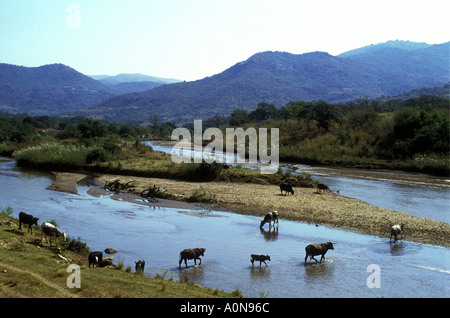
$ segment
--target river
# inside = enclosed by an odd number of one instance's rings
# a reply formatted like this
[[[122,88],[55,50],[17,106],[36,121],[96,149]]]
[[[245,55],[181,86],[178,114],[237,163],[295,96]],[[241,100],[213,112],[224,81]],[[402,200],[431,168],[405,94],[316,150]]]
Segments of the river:
[[[263,295],[274,298],[331,297],[450,297],[450,250],[442,247],[403,241],[392,244],[386,239],[325,227],[284,220],[280,220],[278,228],[259,230],[260,218],[219,211],[158,207],[146,205],[138,198],[134,201],[112,199],[112,194],[106,194],[99,197],[91,196],[87,189],[97,186],[81,182],[78,187],[79,194],[74,194],[45,190],[53,181],[52,175],[44,172],[17,168],[13,160],[3,158],[0,162],[0,189],[2,205],[14,207],[13,216],[18,217],[19,211],[25,211],[39,217],[41,222],[52,219],[57,221],[61,230],[68,231],[68,235],[87,243],[94,250],[103,250],[110,246],[120,251],[115,256],[115,262],[120,261],[134,270],[134,262],[142,258],[146,260],[145,274],[152,277],[158,274],[178,281],[191,282],[207,287],[230,292],[238,288],[245,297],[259,297]],[[321,243],[324,239],[336,242],[334,250],[328,251],[325,262],[321,264],[310,262],[304,265],[304,247],[311,243]],[[181,249],[204,246],[206,250],[201,266],[194,266],[192,261],[188,262],[189,267],[178,269],[178,257]],[[258,264],[251,268],[250,257],[252,253],[269,254],[272,260],[260,268]]]
[[[328,185],[333,192],[337,192],[341,195],[358,199],[373,205],[410,214],[415,216],[428,218],[443,222],[450,223],[450,178],[437,177],[423,174],[381,170],[367,171],[363,170],[313,166],[296,164],[280,163],[280,169],[289,171],[294,174],[299,173],[306,173],[311,175],[314,180]],[[152,141],[145,143],[151,146],[154,150],[170,154],[172,150],[171,146]],[[192,156],[201,156],[201,152],[193,151]],[[236,161],[235,157],[228,155],[231,161]],[[254,164],[247,167],[254,169]]]

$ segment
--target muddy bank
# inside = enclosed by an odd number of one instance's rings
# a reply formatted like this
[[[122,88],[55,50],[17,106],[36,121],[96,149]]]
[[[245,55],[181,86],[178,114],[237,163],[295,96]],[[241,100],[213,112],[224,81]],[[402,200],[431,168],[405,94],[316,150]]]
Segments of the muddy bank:
[[[295,188],[295,196],[281,196],[278,186],[237,183],[213,182],[202,183],[186,182],[166,179],[133,177],[112,175],[101,175],[96,179],[102,183],[119,179],[125,183],[133,180],[135,186],[133,190],[136,193],[154,185],[165,188],[177,201],[184,201],[201,185],[211,190],[215,196],[216,202],[202,205],[218,210],[261,216],[270,211],[275,210],[279,211],[281,218],[321,225],[326,225],[372,235],[389,238],[390,234],[389,230],[391,225],[398,223],[405,223],[404,239],[416,242],[450,247],[450,224],[426,218],[418,217],[405,213],[374,206],[359,200],[342,196],[332,193],[317,194],[316,189],[306,188]]]
[[[82,174],[71,173],[59,172],[52,172],[55,178],[55,180],[52,185],[51,185],[45,189],[51,190],[71,193],[76,194],[78,194],[77,187],[77,182],[87,177],[86,175]]]

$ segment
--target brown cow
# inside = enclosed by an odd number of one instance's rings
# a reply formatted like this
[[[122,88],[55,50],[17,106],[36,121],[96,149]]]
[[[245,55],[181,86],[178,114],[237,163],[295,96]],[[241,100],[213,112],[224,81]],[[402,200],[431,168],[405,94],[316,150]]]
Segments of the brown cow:
[[[190,259],[194,259],[194,263],[196,266],[196,260],[199,259],[199,265],[201,265],[201,260],[200,256],[204,256],[205,248],[195,248],[191,249],[184,249],[184,250],[180,252],[179,261],[179,268],[181,268],[181,264],[184,259],[184,261],[187,268],[187,260]]]
[[[306,246],[305,250],[306,254],[305,259],[305,265],[308,256],[312,259],[314,259],[317,263],[318,261],[313,257],[317,255],[321,255],[320,263],[321,261],[325,259],[325,255],[328,250],[330,249],[334,249],[333,244],[332,242],[326,242],[328,243],[315,244],[311,244],[307,246]]]

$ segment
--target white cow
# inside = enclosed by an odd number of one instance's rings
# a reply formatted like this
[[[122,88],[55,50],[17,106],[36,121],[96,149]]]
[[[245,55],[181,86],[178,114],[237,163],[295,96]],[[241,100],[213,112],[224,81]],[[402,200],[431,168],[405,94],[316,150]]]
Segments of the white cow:
[[[60,238],[64,241],[66,241],[66,232],[62,232],[56,227],[52,224],[48,222],[44,222],[41,226],[42,232],[42,237],[46,236],[45,237],[47,242],[49,242],[51,247],[51,241],[52,237],[54,237],[56,246],[58,245],[58,239]],[[47,239],[48,236],[50,239],[50,243]]]
[[[393,235],[394,237],[394,242],[396,242],[398,238],[399,233],[400,234],[402,239],[402,232],[404,228],[404,224],[396,224],[391,227],[391,233],[390,240],[392,240]]]

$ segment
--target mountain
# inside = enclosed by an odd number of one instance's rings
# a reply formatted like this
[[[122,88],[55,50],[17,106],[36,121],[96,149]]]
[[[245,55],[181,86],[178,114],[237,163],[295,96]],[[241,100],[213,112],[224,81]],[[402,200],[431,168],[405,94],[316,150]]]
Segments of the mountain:
[[[94,79],[98,80],[104,83],[114,84],[128,82],[154,82],[164,84],[168,84],[172,83],[181,82],[181,80],[168,78],[164,78],[147,75],[136,73],[131,74],[129,73],[122,73],[114,76],[104,75],[89,75]]]
[[[412,51],[429,47],[432,45],[422,42],[416,42],[397,40],[392,40],[383,43],[375,44],[371,44],[371,45],[355,49],[345,52],[339,55],[341,57],[345,57],[370,53],[370,52],[382,49],[390,49],[392,48],[405,50]]]
[[[81,108],[98,103],[113,96],[115,94],[113,90],[99,82],[89,77],[84,75],[69,67],[62,64],[54,64],[37,67],[26,67],[0,63],[0,111],[15,113],[20,113],[24,112],[34,115],[56,115]]]
[[[147,91],[116,96],[92,106],[79,110],[73,114],[89,116],[112,120],[139,123],[145,123],[150,114],[158,114],[164,120],[182,123],[198,118],[204,119],[216,115],[229,115],[235,108],[254,110],[259,102],[268,102],[280,107],[291,101],[309,101],[322,99],[331,102],[342,102],[361,97],[377,97],[383,95],[397,95],[409,90],[421,87],[441,86],[450,81],[450,42],[437,45],[431,45],[402,41],[391,41],[386,43],[367,47],[334,56],[324,52],[316,52],[301,54],[294,54],[283,52],[266,52],[258,53],[218,74],[196,81],[170,84],[156,87]]]
[[[168,78],[164,78],[152,76],[136,73],[134,74],[122,73],[114,76],[102,75],[91,75],[90,77],[99,81],[105,85],[108,86],[118,94],[121,94],[144,91],[161,85],[179,82],[181,82],[180,80]]]

